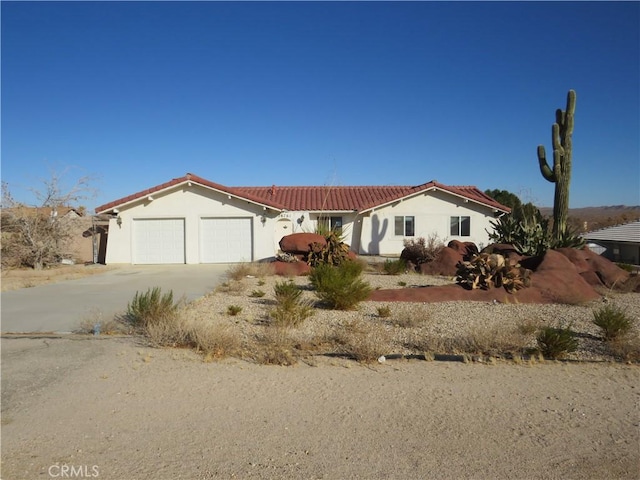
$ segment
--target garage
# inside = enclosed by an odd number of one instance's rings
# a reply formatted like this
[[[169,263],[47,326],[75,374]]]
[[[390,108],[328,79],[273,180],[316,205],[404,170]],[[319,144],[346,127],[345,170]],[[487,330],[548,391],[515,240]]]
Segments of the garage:
[[[185,264],[185,222],[183,218],[163,218],[161,219],[133,219],[133,264]]]
[[[229,263],[248,262],[252,261],[252,246],[253,242],[252,227],[252,218],[202,218],[200,226],[200,263]]]

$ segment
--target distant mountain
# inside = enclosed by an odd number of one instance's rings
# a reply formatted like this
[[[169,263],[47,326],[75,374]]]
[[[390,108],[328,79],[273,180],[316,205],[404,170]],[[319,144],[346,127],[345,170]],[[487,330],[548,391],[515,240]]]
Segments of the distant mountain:
[[[582,207],[583,208],[570,208],[568,221],[571,226],[581,232],[591,231],[612,226],[626,223],[640,219],[640,205],[634,206],[616,205],[614,206]],[[538,207],[543,216],[553,217],[553,208],[549,207]]]

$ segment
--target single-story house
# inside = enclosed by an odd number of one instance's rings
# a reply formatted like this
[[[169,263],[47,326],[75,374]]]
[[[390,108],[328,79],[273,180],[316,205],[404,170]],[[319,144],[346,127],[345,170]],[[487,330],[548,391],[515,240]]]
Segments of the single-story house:
[[[485,245],[489,242],[487,230],[492,230],[490,221],[509,211],[509,207],[500,204],[473,186],[447,186],[434,181],[415,186],[369,186],[227,187],[192,174],[187,175],[97,207],[96,214],[110,215],[107,244],[106,263],[146,264],[185,263],[189,264],[249,262],[273,258],[278,251],[280,238],[291,233],[316,231],[317,225],[339,229],[351,250],[361,255],[400,255],[405,239],[428,238],[435,235],[442,241],[459,240]]]
[[[583,238],[587,241],[587,245],[594,251],[600,254],[611,261],[625,263],[633,265],[640,265],[640,220],[632,222],[601,229],[583,234]]]

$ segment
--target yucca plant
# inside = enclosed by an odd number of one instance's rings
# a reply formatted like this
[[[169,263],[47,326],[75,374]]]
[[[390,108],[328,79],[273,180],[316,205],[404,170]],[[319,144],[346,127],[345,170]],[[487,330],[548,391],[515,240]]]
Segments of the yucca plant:
[[[536,338],[539,350],[545,358],[556,359],[562,358],[568,353],[576,351],[578,346],[578,342],[573,331],[569,327],[562,328],[546,326],[541,328]]]
[[[625,312],[620,308],[614,305],[607,305],[593,312],[594,317],[593,322],[596,326],[600,327],[603,338],[608,341],[624,336],[633,328],[633,322],[631,318],[627,316]]]

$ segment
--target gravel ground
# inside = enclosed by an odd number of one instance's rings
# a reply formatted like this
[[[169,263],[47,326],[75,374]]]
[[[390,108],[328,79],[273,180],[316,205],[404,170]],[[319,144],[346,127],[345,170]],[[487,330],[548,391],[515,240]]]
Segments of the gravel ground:
[[[607,361],[616,359],[610,348],[600,337],[599,328],[592,323],[594,310],[607,304],[619,306],[635,321],[635,327],[627,342],[638,352],[640,323],[640,294],[607,292],[602,299],[582,305],[546,304],[517,304],[515,298],[513,304],[473,302],[412,303],[402,302],[393,303],[362,302],[355,311],[340,311],[318,308],[316,294],[310,289],[308,277],[297,277],[292,280],[304,290],[303,297],[316,305],[313,315],[288,333],[299,344],[318,344],[318,339],[327,339],[347,326],[350,331],[365,330],[381,355],[436,353],[446,354],[469,353],[483,353],[489,356],[511,353],[518,347],[535,347],[535,329],[540,326],[569,327],[576,332],[579,344],[578,350],[565,357],[572,360]],[[238,281],[230,280],[209,295],[192,304],[189,309],[191,317],[204,321],[233,326],[245,339],[258,336],[269,326],[269,310],[275,306],[274,285],[285,280],[281,277],[250,275]],[[452,278],[425,276],[416,274],[386,275],[375,273],[365,273],[364,278],[374,289],[407,288],[452,283]],[[335,348],[335,344],[315,352],[331,354],[348,353]],[[236,317],[226,313],[229,306],[239,306],[243,309]],[[388,307],[391,315],[383,318],[377,310],[381,307]],[[251,297],[256,290],[266,294],[260,298]]]

